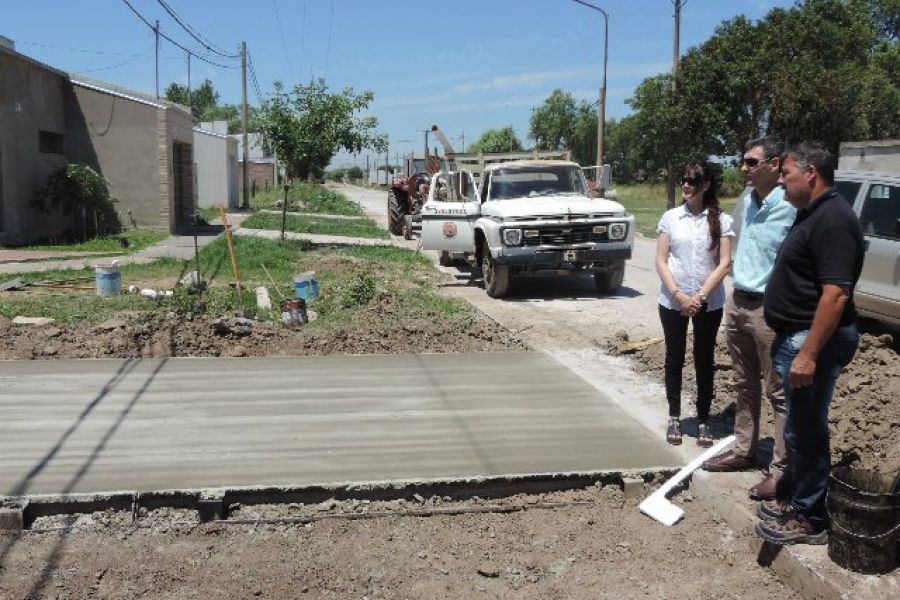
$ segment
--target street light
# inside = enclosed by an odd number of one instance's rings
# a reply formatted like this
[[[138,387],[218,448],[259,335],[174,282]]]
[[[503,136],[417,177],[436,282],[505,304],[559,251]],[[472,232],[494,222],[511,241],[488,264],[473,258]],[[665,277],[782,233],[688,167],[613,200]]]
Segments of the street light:
[[[597,182],[599,183],[602,170],[604,154],[605,154],[605,104],[606,98],[607,76],[608,42],[608,13],[601,8],[583,0],[572,0],[577,3],[597,11],[601,13],[604,18],[604,51],[603,80],[600,94],[598,112],[598,139],[597,162]]]

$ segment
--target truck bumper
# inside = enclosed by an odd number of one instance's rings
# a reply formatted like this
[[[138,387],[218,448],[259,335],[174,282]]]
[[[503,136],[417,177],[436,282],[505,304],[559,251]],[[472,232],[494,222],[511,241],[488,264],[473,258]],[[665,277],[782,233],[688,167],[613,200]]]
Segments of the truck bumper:
[[[632,251],[630,246],[623,245],[618,247],[557,249],[519,248],[504,248],[501,254],[494,257],[495,262],[499,265],[507,265],[518,271],[566,270],[575,270],[597,272],[602,272],[624,260],[631,259]]]

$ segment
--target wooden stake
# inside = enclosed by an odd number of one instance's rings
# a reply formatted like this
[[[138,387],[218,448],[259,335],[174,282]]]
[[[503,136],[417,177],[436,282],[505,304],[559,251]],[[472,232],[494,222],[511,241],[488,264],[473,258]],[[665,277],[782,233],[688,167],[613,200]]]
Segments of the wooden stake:
[[[227,244],[230,256],[231,263],[233,270],[233,274],[236,284],[236,288],[239,295],[242,293],[242,286],[234,252],[230,230],[223,205],[219,205],[220,220],[222,221],[225,231]]]

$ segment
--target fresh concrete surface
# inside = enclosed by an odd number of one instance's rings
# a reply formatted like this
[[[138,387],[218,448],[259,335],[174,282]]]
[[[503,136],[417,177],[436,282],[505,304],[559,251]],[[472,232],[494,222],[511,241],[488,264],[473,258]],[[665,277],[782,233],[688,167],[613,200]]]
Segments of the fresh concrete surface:
[[[313,357],[254,359],[168,359],[73,361],[9,361],[0,364],[0,495],[204,488],[263,485],[304,485],[329,482],[453,478],[559,472],[640,469],[677,466],[680,462],[662,442],[625,414],[605,396],[545,354],[519,353]]]

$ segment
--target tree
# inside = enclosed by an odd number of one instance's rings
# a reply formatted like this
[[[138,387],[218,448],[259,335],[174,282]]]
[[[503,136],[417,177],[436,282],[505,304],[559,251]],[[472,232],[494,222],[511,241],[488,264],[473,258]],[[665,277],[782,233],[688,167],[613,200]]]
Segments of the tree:
[[[274,151],[287,166],[288,175],[306,179],[310,176],[320,177],[335,154],[342,149],[358,154],[363,148],[370,148],[378,152],[383,152],[387,143],[384,136],[376,134],[377,119],[372,116],[362,116],[358,114],[366,109],[374,97],[373,92],[365,91],[358,94],[349,86],[339,93],[330,93],[324,79],[319,79],[308,84],[296,86],[288,93],[281,82],[276,82],[274,91],[270,99],[264,102],[259,112],[259,129],[262,134],[266,149]]]
[[[207,118],[207,114],[218,107],[219,94],[214,88],[210,79],[205,79],[200,86],[190,91],[190,102],[188,102],[188,91],[186,86],[179,85],[173,82],[166,88],[165,96],[168,101],[175,102],[189,107],[194,117],[201,120],[215,120]]]
[[[540,150],[548,150],[571,149],[575,133],[575,126],[578,119],[578,108],[574,99],[570,92],[557,89],[552,92],[542,105],[534,110],[530,119],[530,137],[535,140],[536,148]]]
[[[469,146],[468,152],[477,153],[502,152],[513,152],[522,150],[522,145],[515,132],[512,126],[507,126],[499,129],[489,129],[484,132],[475,143]]]

